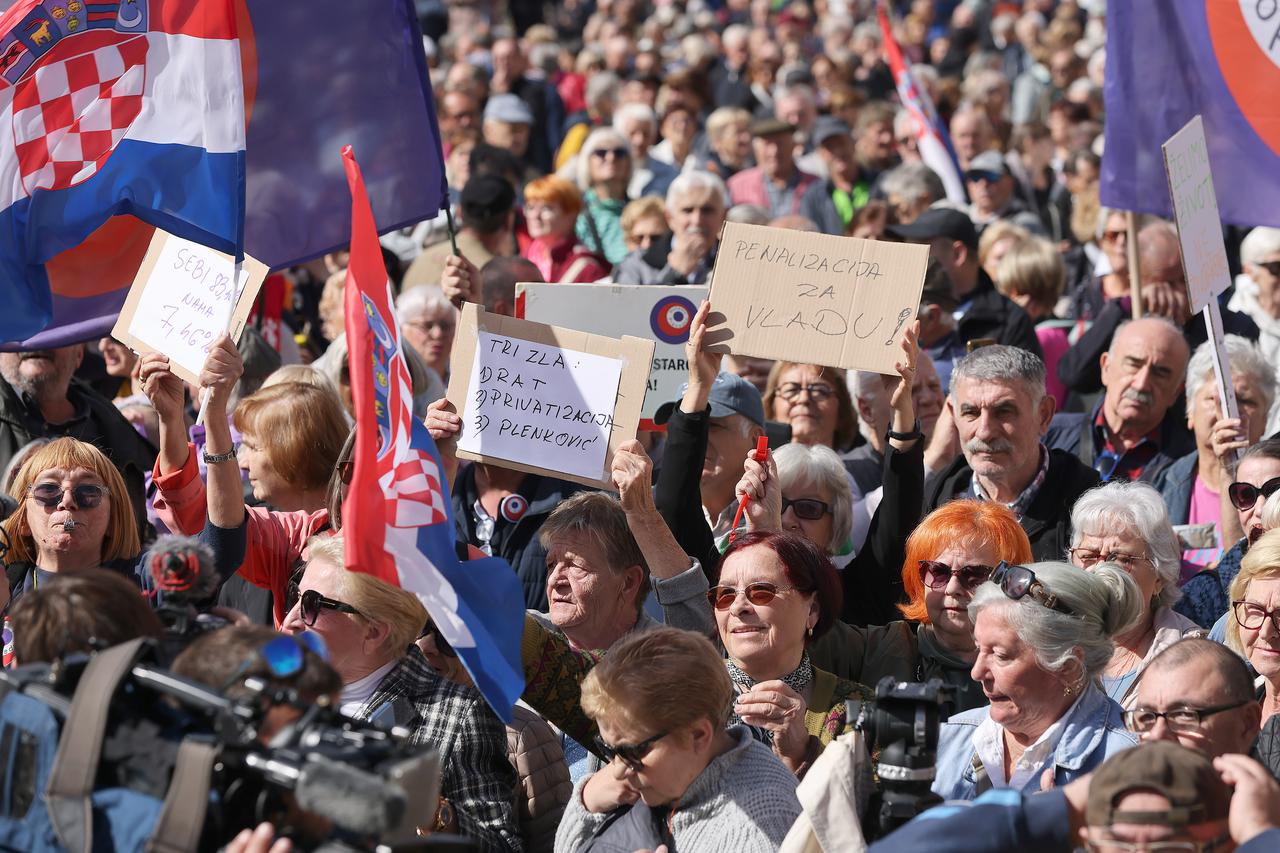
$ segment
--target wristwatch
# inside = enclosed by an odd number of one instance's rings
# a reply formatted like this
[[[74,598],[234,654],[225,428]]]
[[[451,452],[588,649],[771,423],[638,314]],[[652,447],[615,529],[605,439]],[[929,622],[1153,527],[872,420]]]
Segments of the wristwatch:
[[[439,801],[439,805],[431,832],[440,832],[455,823],[455,812],[451,803],[446,799],[441,797]]]
[[[233,445],[232,449],[224,453],[210,455],[207,451],[202,451],[202,455],[203,461],[207,464],[214,464],[229,461],[235,459],[237,454],[237,448]]]
[[[896,432],[890,427],[887,431],[887,438],[900,441],[911,441],[923,438],[922,426],[919,417],[916,418],[911,432],[907,433]]]

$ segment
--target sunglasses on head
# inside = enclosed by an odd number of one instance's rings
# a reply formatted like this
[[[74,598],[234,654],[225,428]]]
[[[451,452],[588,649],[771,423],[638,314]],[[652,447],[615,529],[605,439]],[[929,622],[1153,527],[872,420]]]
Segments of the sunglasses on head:
[[[1280,476],[1266,481],[1260,488],[1246,482],[1232,482],[1228,488],[1228,496],[1233,506],[1238,510],[1243,512],[1253,508],[1260,497],[1268,498],[1275,493],[1280,490]]]
[[[767,582],[754,582],[747,585],[741,590],[733,586],[719,585],[711,588],[707,594],[709,601],[716,610],[728,610],[736,600],[740,591],[752,605],[763,606],[768,604],[780,594],[794,590],[796,587],[778,587],[774,584]]]
[[[1076,615],[1070,608],[1058,601],[1057,595],[1053,594],[1044,583],[1037,579],[1035,573],[1025,566],[1012,565],[1002,560],[995,569],[990,580],[997,584],[1009,599],[1016,601],[1028,596],[1045,607],[1070,616]]]
[[[298,674],[304,668],[306,651],[311,651],[323,660],[328,661],[328,652],[323,640],[317,635],[307,632],[297,635],[281,635],[267,642],[239,666],[223,685],[220,690],[224,691],[240,681],[251,668],[259,661],[263,662],[275,678],[287,678]]]
[[[594,742],[601,756],[608,762],[612,762],[615,757],[620,758],[631,770],[639,772],[643,767],[643,760],[657,742],[666,736],[669,732],[662,732],[636,744],[632,745],[625,744],[614,746],[608,745],[598,734],[594,738]]]
[[[97,507],[109,494],[109,490],[104,486],[93,484],[79,484],[70,489],[75,505],[81,509],[91,509]],[[46,508],[55,508],[60,504],[66,491],[61,484],[48,482],[32,485],[27,492],[28,496]]]
[[[320,613],[324,608],[351,614],[364,616],[360,611],[348,604],[324,596],[314,589],[300,592],[296,584],[291,583],[286,593],[286,612],[292,610],[295,605],[300,605],[300,613],[304,624],[310,627],[314,625]]]
[[[918,560],[922,583],[929,589],[943,589],[948,585],[951,577],[956,577],[964,588],[971,591],[990,578],[994,570],[991,566],[979,564],[968,565],[955,569],[942,562],[930,560]]]
[[[828,514],[832,513],[831,507],[828,503],[815,499],[800,499],[792,500],[782,497],[781,511],[784,515],[789,507],[793,510],[797,518],[804,520],[816,521]]]

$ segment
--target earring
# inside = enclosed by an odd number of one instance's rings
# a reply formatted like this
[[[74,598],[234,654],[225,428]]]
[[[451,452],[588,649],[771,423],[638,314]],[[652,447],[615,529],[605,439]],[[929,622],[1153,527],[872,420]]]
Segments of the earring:
[[[1073,695],[1075,691],[1073,685],[1066,685],[1063,690],[1064,696],[1069,697]]]
[[[807,636],[811,639],[813,636],[814,630],[813,626],[809,626],[807,630]]]

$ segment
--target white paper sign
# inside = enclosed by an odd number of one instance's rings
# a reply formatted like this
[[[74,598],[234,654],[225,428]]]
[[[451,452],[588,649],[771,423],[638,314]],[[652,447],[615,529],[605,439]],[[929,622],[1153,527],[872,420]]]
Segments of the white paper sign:
[[[461,450],[590,478],[599,478],[607,452],[623,361],[579,351],[552,347],[481,331],[478,337],[467,395],[467,406],[457,447]]]
[[[1198,114],[1162,146],[1166,169],[1176,219],[1191,310],[1198,312],[1232,283],[1230,277],[1202,119]]]

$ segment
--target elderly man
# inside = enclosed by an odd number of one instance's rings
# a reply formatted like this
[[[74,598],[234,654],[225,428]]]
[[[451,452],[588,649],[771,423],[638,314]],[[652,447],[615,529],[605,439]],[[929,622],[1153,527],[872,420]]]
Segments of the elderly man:
[[[649,247],[635,250],[620,261],[614,271],[614,281],[626,284],[705,284],[714,264],[720,230],[725,218],[727,192],[721,180],[708,172],[691,171],[680,174],[672,183],[667,193],[665,212],[671,233],[652,242]]]
[[[665,196],[671,184],[680,172],[674,166],[651,157],[649,152],[656,139],[658,131],[657,117],[651,106],[639,103],[630,103],[619,106],[613,115],[612,126],[627,139],[631,149],[633,169],[627,193],[630,198],[638,198],[649,195]]]
[[[489,87],[494,94],[489,103],[501,97],[499,93],[508,93],[517,97],[526,105],[530,115],[528,124],[527,149],[516,153],[541,174],[551,171],[555,153],[565,121],[564,104],[555,88],[545,80],[528,74],[528,60],[515,38],[500,38],[495,40],[490,50],[493,72]]]
[[[968,107],[957,110],[953,115],[950,126],[950,136],[962,168],[967,170],[971,161],[984,151],[990,149],[994,138],[994,131],[987,115],[981,110],[974,107]]]
[[[986,151],[980,153],[971,160],[964,174],[967,189],[972,202],[968,213],[980,231],[996,220],[1008,220],[1036,232],[1044,230],[1038,216],[1027,208],[1023,201],[1015,196],[1016,183],[1004,158],[998,151]]]
[[[815,147],[814,154],[823,166],[827,180],[813,182],[801,200],[801,214],[816,224],[823,233],[841,236],[846,234],[856,212],[866,204],[870,197],[870,184],[861,176],[856,157],[855,145],[849,126],[841,119],[825,115],[817,120],[811,137]]]
[[[483,139],[486,143],[509,151],[515,156],[525,162],[531,143],[531,131],[534,117],[527,104],[514,94],[494,94],[485,106],[482,128]]]
[[[446,89],[440,100],[440,104],[437,114],[441,136],[446,141],[451,140],[460,132],[468,131],[478,127],[481,122],[481,111],[479,102],[471,91],[464,88]]]
[[[801,214],[801,200],[811,184],[818,180],[815,176],[800,170],[795,163],[794,148],[795,126],[777,118],[767,118],[752,123],[753,151],[757,166],[740,171],[729,179],[728,188],[733,204],[751,204],[765,208],[771,219]]]
[[[910,224],[934,203],[946,198],[946,189],[938,175],[921,161],[904,163],[885,174],[881,183],[881,188],[898,224]]]
[[[1001,502],[1017,513],[1038,560],[1060,559],[1070,545],[1070,508],[1081,494],[1099,483],[1098,474],[1069,453],[1044,446],[1043,439],[1054,413],[1055,400],[1045,392],[1045,368],[1042,359],[1016,347],[994,345],[978,349],[958,362],[953,370],[947,407],[958,431],[962,455],[925,484],[925,508],[928,512],[956,498],[976,498]]]
[[[1151,317],[1122,324],[1100,361],[1105,397],[1091,414],[1075,413],[1058,415],[1054,422],[1050,445],[1074,454],[1097,471],[1104,482],[1115,478],[1156,483],[1162,471],[1176,460],[1195,449],[1190,434],[1178,417],[1166,417],[1182,390],[1190,353],[1182,331],[1167,319]]]
[[[0,467],[5,467],[26,444],[38,438],[72,437],[98,446],[120,470],[125,481],[140,530],[148,526],[146,508],[144,472],[152,470],[157,451],[107,399],[73,376],[84,356],[83,344],[67,347],[0,354]]]

